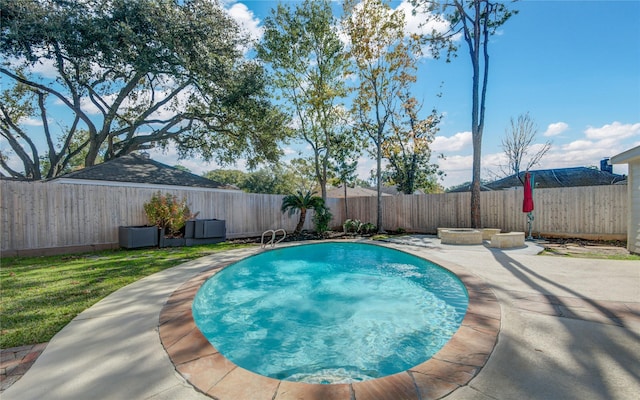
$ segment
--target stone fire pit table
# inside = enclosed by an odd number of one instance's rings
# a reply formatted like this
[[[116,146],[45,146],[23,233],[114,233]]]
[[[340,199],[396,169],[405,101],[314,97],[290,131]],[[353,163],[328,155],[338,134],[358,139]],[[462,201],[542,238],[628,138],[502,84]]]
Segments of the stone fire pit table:
[[[456,228],[452,229],[444,229],[440,231],[441,244],[445,244],[468,245],[483,244],[483,235],[482,230],[463,228]]]

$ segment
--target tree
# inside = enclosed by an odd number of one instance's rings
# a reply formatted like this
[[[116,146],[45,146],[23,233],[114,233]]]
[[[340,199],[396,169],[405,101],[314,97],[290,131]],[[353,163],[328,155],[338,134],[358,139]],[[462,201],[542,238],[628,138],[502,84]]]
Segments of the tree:
[[[391,121],[392,135],[383,142],[382,148],[384,157],[389,161],[386,172],[387,184],[396,185],[398,190],[405,194],[412,194],[419,188],[430,192],[437,184],[437,177],[442,174],[437,164],[431,163],[431,152],[430,145],[434,140],[440,118],[434,109],[430,116],[421,120],[418,117],[419,108],[414,98],[407,97],[402,107],[403,113],[398,116],[404,119],[399,122],[395,116]]]
[[[84,166],[93,166],[101,155],[105,161],[144,148],[175,145],[181,156],[200,154],[206,160],[214,158],[223,164],[244,156],[252,167],[265,160],[275,161],[281,153],[276,143],[289,132],[283,127],[287,119],[268,100],[265,71],[258,63],[244,58],[243,49],[249,41],[215,0],[188,0],[177,2],[170,0],[108,0],[68,2],[49,0],[1,0],[0,24],[3,36],[0,48],[3,60],[0,70],[4,83],[0,106],[0,133],[24,167],[24,172],[9,168],[7,152],[0,154],[0,166],[12,176],[37,179],[59,175],[76,155],[85,152]],[[40,121],[40,129],[26,129],[27,119]],[[41,156],[47,157],[48,169],[40,173]],[[39,72],[45,66],[54,78],[48,80]],[[86,139],[79,141],[82,132],[88,132]]]
[[[383,144],[390,134],[390,121],[400,106],[400,97],[416,79],[416,58],[421,51],[414,37],[406,37],[404,30],[404,15],[400,12],[391,10],[388,4],[382,0],[365,0],[361,2],[354,0],[345,0],[343,26],[350,41],[350,54],[356,66],[355,73],[359,81],[354,102],[353,111],[356,116],[357,128],[371,139],[376,160],[377,212],[377,227],[379,232],[383,232],[382,217],[382,170]]]
[[[337,139],[336,151],[333,154],[334,161],[331,172],[334,177],[333,182],[337,185],[342,185],[344,190],[344,199],[345,215],[348,220],[349,216],[347,196],[347,187],[353,187],[358,179],[357,173],[358,157],[360,153],[359,148],[359,141],[357,141],[357,135],[343,135]]]
[[[518,175],[524,165],[524,170],[528,171],[540,162],[543,156],[548,152],[551,147],[551,141],[547,141],[541,146],[535,146],[534,143],[537,133],[537,125],[527,112],[526,114],[520,114],[516,120],[512,117],[510,120],[510,127],[505,130],[505,136],[502,140],[502,146],[507,158],[507,166],[499,166],[504,176]]]
[[[489,57],[488,46],[490,37],[517,11],[512,11],[502,2],[486,0],[456,0],[446,1],[412,0],[414,6],[427,16],[427,23],[435,19],[439,20],[446,19],[450,25],[450,30],[443,32],[434,30],[425,38],[435,56],[439,56],[441,50],[447,48],[448,55],[457,50],[453,40],[461,33],[467,46],[472,66],[472,108],[471,112],[473,153],[473,165],[471,193],[471,224],[473,228],[481,228],[480,190],[481,154],[482,139],[484,127],[489,70]],[[441,14],[433,12],[441,10]]]
[[[245,172],[238,170],[231,170],[218,169],[218,170],[207,171],[202,176],[206,178],[220,183],[226,185],[231,185],[239,187],[237,188],[242,188],[243,184],[247,177],[247,175]]]
[[[284,105],[294,117],[295,129],[299,137],[309,145],[313,152],[312,161],[316,178],[320,186],[322,199],[326,199],[326,185],[328,177],[329,162],[334,145],[335,136],[344,119],[340,99],[347,95],[344,81],[347,74],[348,60],[344,54],[343,47],[336,28],[336,21],[332,13],[330,0],[306,0],[293,11],[286,5],[279,4],[270,17],[265,19],[265,31],[262,44],[258,48],[258,54],[261,59],[269,63],[274,72],[274,84],[283,98],[288,101]]]
[[[306,158],[293,158],[286,167],[288,174],[288,181],[297,191],[308,192],[313,192],[317,191],[319,185],[316,179],[316,163]]]
[[[307,210],[311,209],[322,208],[324,207],[324,202],[321,197],[315,196],[311,191],[304,193],[298,190],[295,194],[286,195],[283,199],[281,209],[282,213],[288,212],[288,215],[291,216],[299,212],[300,216],[299,220],[294,230],[294,234],[300,234],[306,218]]]

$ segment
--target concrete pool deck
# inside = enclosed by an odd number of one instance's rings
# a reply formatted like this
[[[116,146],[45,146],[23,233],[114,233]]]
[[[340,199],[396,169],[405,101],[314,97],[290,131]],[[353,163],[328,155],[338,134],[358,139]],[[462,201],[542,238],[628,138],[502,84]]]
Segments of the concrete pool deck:
[[[505,250],[482,246],[441,245],[438,239],[428,236],[409,236],[400,240],[396,239],[386,245],[444,264],[455,264],[485,281],[497,298],[501,312],[501,323],[497,343],[487,362],[469,383],[458,387],[454,376],[441,378],[452,383],[452,391],[445,399],[551,399],[625,399],[635,397],[640,389],[640,264],[632,261],[608,261],[534,255],[542,249],[531,242],[524,248]],[[79,315],[54,337],[28,372],[1,395],[3,399],[82,399],[89,398],[112,399],[205,399],[210,398],[194,389],[176,370],[161,342],[158,328],[161,311],[174,291],[193,278],[215,265],[222,265],[261,251],[255,247],[208,256],[147,277],[114,293]],[[302,393],[298,393],[296,398],[308,398]],[[369,398],[385,398],[383,393]]]

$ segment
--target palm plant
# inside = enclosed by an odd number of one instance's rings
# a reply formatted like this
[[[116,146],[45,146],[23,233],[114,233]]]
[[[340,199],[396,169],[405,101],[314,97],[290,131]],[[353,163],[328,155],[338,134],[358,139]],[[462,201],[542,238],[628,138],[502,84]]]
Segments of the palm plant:
[[[305,221],[308,208],[309,209],[316,209],[324,206],[324,202],[322,198],[309,191],[303,194],[299,189],[296,194],[286,195],[283,199],[281,209],[282,213],[288,212],[289,217],[300,211],[300,217],[294,231],[294,235],[300,233]]]

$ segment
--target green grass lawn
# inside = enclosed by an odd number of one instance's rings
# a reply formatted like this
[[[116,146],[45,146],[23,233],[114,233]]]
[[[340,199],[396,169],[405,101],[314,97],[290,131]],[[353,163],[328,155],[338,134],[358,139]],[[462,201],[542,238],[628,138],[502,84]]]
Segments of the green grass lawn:
[[[0,345],[2,349],[48,341],[78,314],[114,291],[144,277],[193,259],[217,252],[247,246],[235,244],[220,243],[213,245],[160,249],[116,250],[82,254],[59,256],[2,258],[0,272]]]

